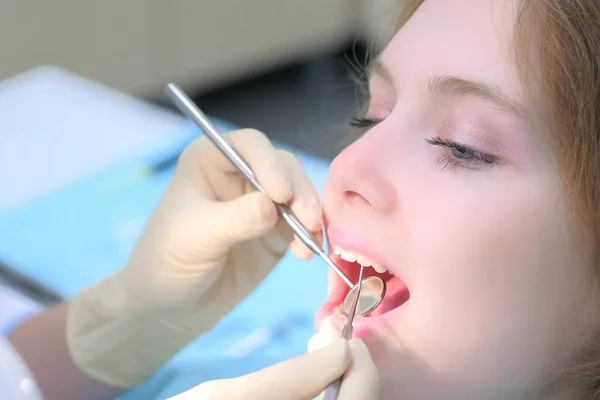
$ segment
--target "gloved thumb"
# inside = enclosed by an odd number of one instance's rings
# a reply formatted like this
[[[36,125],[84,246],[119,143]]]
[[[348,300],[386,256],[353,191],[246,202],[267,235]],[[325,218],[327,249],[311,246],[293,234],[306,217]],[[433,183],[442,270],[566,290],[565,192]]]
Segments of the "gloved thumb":
[[[259,192],[251,192],[232,201],[213,203],[213,207],[208,208],[207,222],[203,228],[203,234],[213,246],[214,250],[220,253],[225,252],[231,247],[241,242],[264,235],[275,225],[278,219],[277,208],[271,199],[266,195]]]
[[[274,365],[259,371],[236,378],[212,381],[206,382],[170,400],[198,399],[207,400],[236,400],[240,399],[255,400],[275,400],[283,398],[291,400],[306,400],[315,398],[328,384],[343,375],[351,362],[350,348],[346,340],[340,339],[333,343],[312,353],[303,355]]]
[[[349,369],[345,374],[340,390],[339,399],[351,399],[358,400],[379,399],[379,373],[374,363],[371,358],[369,350],[363,341],[359,339],[353,339],[349,342],[353,360]]]

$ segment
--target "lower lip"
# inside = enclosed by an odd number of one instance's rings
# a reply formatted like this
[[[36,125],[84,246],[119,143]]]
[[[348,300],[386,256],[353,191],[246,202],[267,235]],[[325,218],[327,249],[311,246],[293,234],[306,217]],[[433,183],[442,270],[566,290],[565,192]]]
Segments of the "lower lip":
[[[369,317],[355,316],[353,323],[353,328],[352,337],[364,338],[368,336],[370,332],[383,330],[388,325],[390,320],[394,319],[394,316],[400,308],[399,306],[398,308],[376,316]],[[329,306],[327,305],[318,310],[315,316],[315,330],[317,331],[321,324],[326,318],[335,313],[341,312],[335,309],[339,306]]]

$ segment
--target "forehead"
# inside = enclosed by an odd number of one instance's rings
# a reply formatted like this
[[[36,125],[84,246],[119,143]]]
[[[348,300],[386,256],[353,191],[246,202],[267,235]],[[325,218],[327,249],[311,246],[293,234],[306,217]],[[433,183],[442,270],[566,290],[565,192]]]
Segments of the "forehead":
[[[456,75],[467,79],[481,81],[497,87],[514,97],[522,97],[514,61],[512,40],[514,27],[516,0],[425,0],[409,21],[397,34],[383,53],[381,58],[393,75],[395,79],[405,85],[415,84],[421,86],[433,75]],[[411,76],[411,82],[405,81],[404,76]]]

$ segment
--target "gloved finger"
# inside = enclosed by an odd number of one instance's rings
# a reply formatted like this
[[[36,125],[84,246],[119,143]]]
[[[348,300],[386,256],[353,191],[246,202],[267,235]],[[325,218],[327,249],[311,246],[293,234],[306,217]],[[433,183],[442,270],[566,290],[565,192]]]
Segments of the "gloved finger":
[[[289,205],[293,211],[305,226],[313,232],[321,230],[323,225],[321,204],[317,193],[313,185],[305,171],[301,163],[295,155],[285,150],[279,150],[279,155],[287,171],[292,184],[293,192],[293,196]]]
[[[309,340],[307,346],[307,351],[311,353],[329,345],[339,339],[345,323],[345,317],[338,314],[332,314],[326,318],[318,328],[318,333],[312,336]],[[322,392],[320,396],[322,398]]]
[[[379,398],[379,374],[372,360],[368,348],[361,339],[353,339],[349,342],[352,354],[352,362],[350,367],[344,376],[341,386],[339,396],[339,400],[366,400]]]
[[[299,219],[310,231],[314,233],[316,238],[320,241],[322,240],[322,230],[323,224],[321,204],[317,193],[315,189],[296,156],[289,152],[281,149],[279,152],[283,163],[287,169],[293,188],[293,197],[289,205],[293,212]],[[309,259],[313,256],[313,252],[309,249],[296,237],[290,248],[296,257],[303,259]]]
[[[315,352],[282,362],[254,373],[237,378],[206,382],[191,390],[173,398],[173,400],[200,399],[204,400],[223,399],[278,400],[282,398],[293,400],[309,400],[315,397],[330,383],[344,374],[351,362],[350,348],[347,341],[340,339],[334,343]]]
[[[278,152],[267,137],[260,131],[252,129],[243,129],[230,132],[225,135],[235,149],[254,172],[262,187],[273,201],[280,203],[287,203],[293,196],[293,186],[287,170],[282,164]],[[198,156],[203,169],[209,174],[213,172],[212,176],[207,177],[212,180],[223,180],[223,175],[238,174],[233,164],[211,143]],[[220,182],[212,182],[214,186]]]
[[[252,192],[229,202],[214,202],[208,210],[210,215],[203,217],[212,219],[203,224],[201,234],[208,244],[206,251],[213,252],[214,254],[204,254],[209,257],[219,257],[231,247],[243,241],[261,236],[270,230],[275,224],[278,218],[277,209],[268,196],[258,192]],[[199,207],[207,208],[207,204],[200,204]],[[203,213],[206,215],[206,208]]]
[[[314,253],[295,235],[292,242],[290,245],[290,249],[294,255],[298,258],[302,260],[307,260],[313,257]],[[313,234],[318,243],[323,243],[323,235],[322,230],[318,232],[313,232]]]
[[[302,260],[308,260],[314,256],[314,253],[300,240],[295,236],[289,247],[290,251],[294,254],[294,256]],[[320,233],[316,233],[315,236],[320,242],[322,236]]]
[[[307,352],[313,352],[334,342],[340,338],[344,325],[346,322],[347,318],[339,314],[335,313],[327,317],[321,324],[318,329],[318,333],[309,339]]]
[[[351,362],[348,342],[340,339],[330,345],[316,351],[278,364],[253,374],[238,378],[240,387],[251,385],[257,389],[257,399],[280,399],[283,393],[286,399],[297,400],[305,400],[314,398],[331,382],[343,375]]]

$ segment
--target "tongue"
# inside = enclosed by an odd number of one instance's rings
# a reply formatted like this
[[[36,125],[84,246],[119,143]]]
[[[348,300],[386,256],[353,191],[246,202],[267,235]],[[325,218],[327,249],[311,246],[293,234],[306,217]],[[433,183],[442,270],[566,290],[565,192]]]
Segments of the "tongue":
[[[409,292],[407,287],[402,280],[393,276],[386,280],[386,293],[380,305],[369,315],[372,316],[377,316],[397,308],[406,302],[409,298]]]

